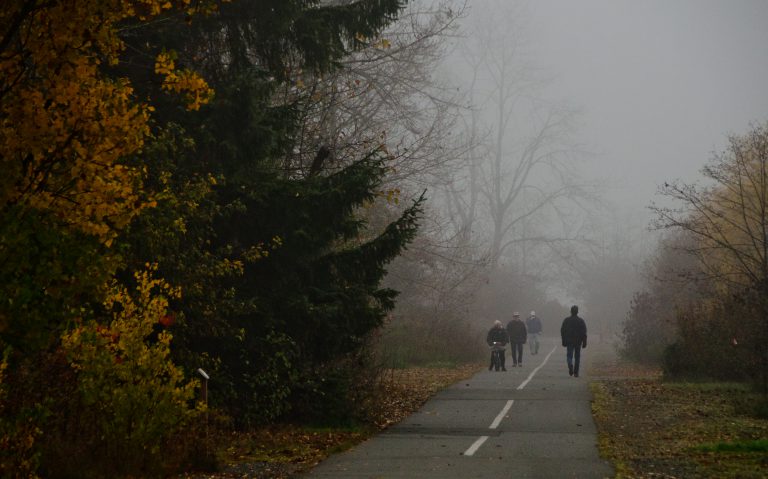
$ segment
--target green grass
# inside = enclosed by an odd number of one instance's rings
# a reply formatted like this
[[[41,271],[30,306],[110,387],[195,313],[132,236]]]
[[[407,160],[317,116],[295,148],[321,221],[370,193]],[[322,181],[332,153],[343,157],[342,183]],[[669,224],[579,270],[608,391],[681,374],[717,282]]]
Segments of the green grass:
[[[723,442],[712,444],[706,444],[696,447],[697,450],[705,452],[721,452],[728,453],[733,452],[737,453],[748,452],[768,452],[768,440],[764,439],[760,439],[758,440],[752,440],[733,442]]]

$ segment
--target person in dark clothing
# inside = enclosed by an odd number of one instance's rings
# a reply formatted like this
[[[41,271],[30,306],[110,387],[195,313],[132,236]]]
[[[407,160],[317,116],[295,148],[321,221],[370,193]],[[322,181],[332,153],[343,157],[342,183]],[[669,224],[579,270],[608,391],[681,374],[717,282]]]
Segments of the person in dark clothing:
[[[493,369],[495,364],[495,370],[499,372],[499,365],[502,371],[506,371],[505,364],[505,350],[504,346],[510,341],[506,330],[502,327],[502,323],[497,320],[487,334],[487,344],[492,347],[491,356],[491,362],[489,367],[489,371]],[[494,354],[498,358],[498,362],[494,363]]]
[[[571,315],[563,320],[561,328],[561,333],[562,345],[567,348],[566,357],[570,376],[579,377],[579,370],[581,349],[587,347],[587,329],[585,321],[578,316],[578,306],[575,305],[571,307]]]
[[[540,319],[536,315],[535,311],[531,311],[530,315],[526,321],[526,326],[528,333],[529,344],[531,356],[537,354],[539,350],[539,338],[542,331],[542,327]]]
[[[511,348],[511,355],[513,362],[513,366],[522,366],[523,345],[527,342],[527,330],[525,324],[520,319],[519,313],[515,312],[512,319],[506,326]]]

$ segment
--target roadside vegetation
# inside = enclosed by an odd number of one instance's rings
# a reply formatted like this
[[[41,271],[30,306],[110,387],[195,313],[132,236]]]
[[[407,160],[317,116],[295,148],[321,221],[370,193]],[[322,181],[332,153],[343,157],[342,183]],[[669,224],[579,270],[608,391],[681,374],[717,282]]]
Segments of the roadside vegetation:
[[[747,382],[768,398],[768,124],[755,124],[744,134],[730,135],[727,147],[702,167],[702,182],[689,184],[678,182],[664,184],[660,192],[673,206],[653,208],[657,214],[655,226],[665,234],[653,257],[647,264],[645,285],[634,297],[623,331],[623,354],[634,360],[661,366],[666,378]]]
[[[615,359],[603,358],[597,361],[592,373],[600,378],[591,384],[594,396],[593,411],[599,435],[600,454],[614,463],[618,478],[660,477],[684,479],[705,478],[763,478],[768,474],[768,450],[765,445],[768,434],[768,416],[765,411],[758,409],[762,398],[748,383],[701,381],[665,381],[659,369],[624,361],[616,364]]]
[[[309,464],[402,418],[437,389],[455,380],[455,370],[432,369],[409,379],[388,366],[471,363],[479,351],[464,314],[449,314],[462,301],[461,284],[444,281],[453,259],[443,254],[440,265],[428,264],[434,235],[450,250],[442,232],[418,231],[427,211],[424,179],[437,177],[467,147],[446,142],[458,106],[431,74],[461,9],[446,2],[412,5],[406,0],[362,0],[351,2],[288,0],[56,1],[12,0],[0,12],[0,282],[0,477],[164,477],[192,471],[217,471],[230,462]],[[451,303],[413,295],[420,308],[393,313],[398,294],[415,282],[437,284]],[[411,353],[384,353],[382,328],[407,323],[427,311],[420,334],[394,340]],[[384,280],[395,259],[418,241],[421,258]],[[432,353],[418,358],[408,355],[422,348]]]
[[[652,259],[647,263],[644,287],[636,293],[625,321],[620,351],[625,367],[603,371],[604,379],[594,384],[596,416],[602,452],[616,463],[621,477],[724,477],[755,478],[768,476],[768,372],[768,230],[768,124],[757,124],[741,135],[731,135],[727,147],[711,159],[702,169],[703,182],[691,184],[678,182],[665,184],[660,191],[674,205],[654,208],[657,214],[656,226],[665,234]]]
[[[409,162],[415,141],[392,119],[358,111],[394,82],[385,70],[390,58],[427,47],[431,38],[453,20],[449,16],[413,14],[410,29],[389,39],[380,35],[407,14],[405,0],[326,2],[290,0],[246,1],[61,1],[13,0],[0,13],[0,277],[0,477],[158,477],[190,469],[218,468],[216,430],[244,432],[276,422],[354,426],[365,419],[356,394],[377,379],[376,364],[368,363],[370,344],[395,304],[396,290],[382,283],[388,265],[414,240],[424,208],[423,188],[410,190],[390,177],[399,162]],[[409,91],[399,87],[394,105],[372,107],[381,115],[414,100]],[[398,111],[416,129],[426,120]],[[435,157],[418,150],[425,163]]]

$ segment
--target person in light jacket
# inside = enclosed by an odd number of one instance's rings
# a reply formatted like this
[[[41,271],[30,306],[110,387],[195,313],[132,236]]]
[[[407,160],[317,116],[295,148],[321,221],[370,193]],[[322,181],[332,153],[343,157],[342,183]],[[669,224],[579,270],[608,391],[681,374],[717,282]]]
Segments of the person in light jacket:
[[[531,311],[530,315],[526,321],[526,326],[528,334],[528,342],[530,349],[531,355],[536,355],[539,350],[539,338],[542,331],[542,327],[540,319],[536,315],[535,311]]]

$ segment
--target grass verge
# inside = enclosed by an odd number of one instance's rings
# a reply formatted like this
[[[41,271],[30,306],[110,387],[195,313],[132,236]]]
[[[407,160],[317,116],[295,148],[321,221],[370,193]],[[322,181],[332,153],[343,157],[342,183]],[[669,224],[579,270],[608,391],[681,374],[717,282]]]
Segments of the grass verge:
[[[736,383],[678,382],[663,382],[658,371],[614,359],[611,364],[596,364],[593,376],[600,378],[591,384],[594,397],[593,412],[599,434],[599,447],[602,455],[615,463],[618,478],[654,477],[661,478],[768,478],[768,420],[754,416],[755,408],[763,399],[746,385]]]

